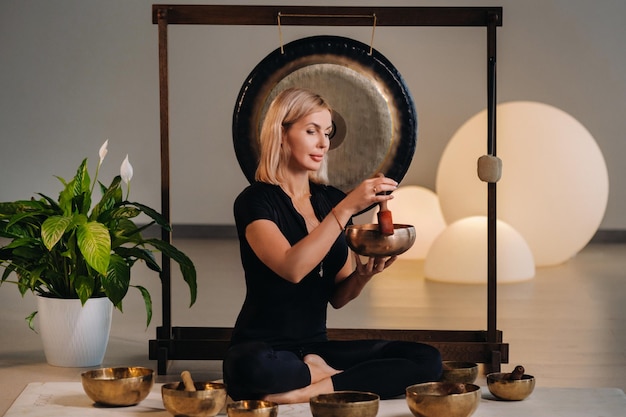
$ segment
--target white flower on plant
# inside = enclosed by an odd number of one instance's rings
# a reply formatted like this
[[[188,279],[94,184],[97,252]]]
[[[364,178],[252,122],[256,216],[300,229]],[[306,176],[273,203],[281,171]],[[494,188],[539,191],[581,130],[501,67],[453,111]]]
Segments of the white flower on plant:
[[[94,179],[90,192],[93,192],[93,190],[96,184],[99,172],[100,167],[108,151],[108,138],[101,146],[99,150],[99,162],[96,168],[95,176]]]
[[[126,155],[126,156],[122,163],[120,170],[120,175],[123,181],[128,185],[133,175],[133,170],[132,166],[129,161],[128,155]]]
[[[120,170],[120,174],[121,178],[127,185],[127,193],[126,198],[127,200],[130,193],[130,182],[132,178],[133,174],[133,170],[132,166],[129,161],[128,154],[127,154],[121,165]]]
[[[107,154],[108,150],[108,139],[107,139],[100,148],[99,151],[99,164],[103,164],[102,163],[104,159]]]

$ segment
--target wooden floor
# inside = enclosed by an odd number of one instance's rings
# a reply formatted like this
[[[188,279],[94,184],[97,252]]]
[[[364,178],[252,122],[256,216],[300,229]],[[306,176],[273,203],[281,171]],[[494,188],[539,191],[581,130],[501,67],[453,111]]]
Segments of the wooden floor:
[[[510,344],[510,362],[502,366],[505,371],[520,363],[536,378],[538,387],[616,387],[626,391],[626,244],[591,244],[564,265],[538,269],[535,278],[523,283],[500,285],[498,289],[498,328],[503,331],[504,341]],[[359,298],[344,308],[329,313],[329,327],[412,329],[475,330],[486,328],[486,286],[437,283],[423,279],[421,261],[399,260],[394,266],[371,282]],[[190,309],[187,291],[178,273],[174,270],[173,322],[181,326],[232,326],[244,295],[242,271],[239,262],[237,240],[183,240],[174,242],[193,259],[199,272],[199,293],[197,303]],[[28,382],[79,381],[82,368],[61,368],[46,365],[39,335],[29,330],[24,319],[35,307],[35,298],[31,294],[22,299],[14,287],[6,284],[0,288],[0,415],[4,414]],[[153,295],[155,309],[152,324],[146,328],[143,303],[138,292],[131,292],[124,302],[124,313],[115,312],[110,340],[103,366],[131,365],[156,367],[156,362],[148,360],[148,340],[156,338],[155,327],[160,324],[160,287],[158,277],[142,266],[134,270],[135,283],[148,287]],[[197,379],[221,379],[220,363],[216,361],[176,361],[171,363],[168,375],[157,377],[160,382],[176,379],[182,370],[189,369]],[[484,377],[477,382],[484,385]]]

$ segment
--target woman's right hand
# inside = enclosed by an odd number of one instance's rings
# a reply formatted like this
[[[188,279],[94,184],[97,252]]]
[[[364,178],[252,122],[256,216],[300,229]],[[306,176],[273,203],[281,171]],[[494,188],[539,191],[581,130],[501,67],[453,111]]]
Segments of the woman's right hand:
[[[348,211],[351,216],[369,207],[373,204],[377,204],[383,201],[392,199],[393,195],[389,193],[397,189],[398,183],[394,180],[390,178],[381,176],[367,179],[362,182],[343,199],[337,206],[337,210],[342,209]]]

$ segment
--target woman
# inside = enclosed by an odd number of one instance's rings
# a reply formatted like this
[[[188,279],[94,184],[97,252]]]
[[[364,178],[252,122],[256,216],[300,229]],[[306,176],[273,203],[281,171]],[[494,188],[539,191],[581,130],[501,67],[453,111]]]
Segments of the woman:
[[[224,361],[224,379],[232,399],[264,399],[282,403],[307,402],[312,395],[342,390],[376,391],[383,399],[402,395],[407,385],[439,379],[441,371],[440,353],[432,346],[410,342],[373,340],[329,341],[326,335],[326,311],[328,303],[339,309],[357,296],[372,277],[390,266],[396,258],[369,258],[364,264],[357,254],[351,260],[343,231],[353,215],[376,203],[394,198],[386,193],[396,189],[397,181],[381,176],[365,180],[347,195],[332,186],[323,184],[332,123],[330,107],[320,96],[304,89],[289,89],[280,93],[269,107],[261,132],[261,152],[255,182],[245,189],[235,201],[234,210],[247,289],[246,297],[235,325],[230,346]]]

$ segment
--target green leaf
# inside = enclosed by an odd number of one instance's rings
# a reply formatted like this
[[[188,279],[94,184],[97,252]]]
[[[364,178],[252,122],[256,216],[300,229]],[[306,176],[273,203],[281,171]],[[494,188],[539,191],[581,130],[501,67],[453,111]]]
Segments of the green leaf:
[[[45,204],[44,200],[36,200],[33,199],[29,200],[21,200],[13,202],[6,202],[0,203],[0,218],[7,216],[11,216],[19,213],[30,212],[39,213],[37,214],[46,213],[50,209],[55,207],[56,203],[50,206]]]
[[[14,266],[8,265],[10,266],[6,266],[0,279],[0,285],[7,280],[10,275],[14,270],[15,269]]]
[[[41,228],[41,234],[42,240],[44,244],[48,250],[52,250],[52,248],[61,238],[68,228],[72,222],[72,217],[52,216],[45,220]]]
[[[152,302],[150,294],[147,289],[142,286],[132,286],[138,289],[140,291],[143,298],[146,310],[147,316],[146,326],[147,328],[150,324],[152,316]]]
[[[179,267],[185,281],[188,285],[190,290],[190,296],[191,298],[190,307],[195,303],[197,296],[197,291],[196,272],[194,264],[187,256],[172,245],[162,240],[156,239],[148,239],[144,243],[151,245],[179,264]]]
[[[29,237],[25,237],[23,238],[17,238],[13,240],[6,246],[3,248],[10,249],[22,247],[28,247],[37,246],[39,241],[36,239]]]
[[[148,206],[144,205],[140,203],[132,202],[127,202],[126,205],[132,205],[136,207],[155,221],[162,228],[169,231],[171,228],[170,224],[167,222],[166,218],[156,211]]]
[[[58,203],[54,200],[46,195],[41,193],[36,193],[45,199],[41,200],[41,209],[45,208],[49,208],[55,212],[62,212],[62,211]],[[50,207],[46,207],[44,203],[43,203],[44,200],[47,202],[49,206]]]
[[[25,223],[28,224],[38,224],[39,222],[37,219],[38,213],[33,212],[29,211],[27,212],[17,213],[10,218],[9,222],[6,223],[6,227],[7,231],[16,225],[21,225]]]
[[[0,218],[2,218],[7,216],[11,216],[19,212],[22,205],[20,201],[15,201],[17,202],[1,202],[0,205]]]
[[[148,268],[156,272],[161,272],[161,267],[157,262],[153,254],[150,250],[144,248],[138,247],[118,247],[113,249],[115,253],[116,253],[126,259],[134,258],[136,259],[143,260],[147,264]]]
[[[77,171],[73,181],[73,196],[77,196],[90,190],[90,179],[89,174],[87,168],[87,157],[82,162]]]
[[[76,277],[74,282],[75,286],[75,290],[83,306],[87,301],[94,293],[96,289],[95,287],[96,283],[94,277],[84,275],[80,275]]]
[[[46,261],[46,254],[47,250],[43,247],[30,245],[23,245],[13,249],[13,261],[17,264],[26,269],[30,268],[31,264],[35,264]]]
[[[117,227],[114,234],[114,238],[115,242],[111,242],[113,247],[117,247],[129,242],[132,242],[136,244],[139,244],[143,242],[140,232],[140,230],[133,221],[126,218],[120,218],[117,222]]]
[[[99,202],[93,208],[91,217],[92,219],[104,222],[108,220],[100,218],[101,214],[109,210],[114,207],[117,202],[121,201],[122,196],[121,183],[121,178],[118,174],[113,180],[111,184],[108,189],[104,188],[101,183],[100,186],[103,195]]]
[[[38,312],[36,311],[35,311],[25,318],[25,319],[27,322],[30,329],[36,333],[37,333],[34,327],[34,325],[33,321]]]
[[[89,222],[84,224],[79,225],[77,231],[77,240],[78,246],[88,265],[101,274],[106,277],[111,253],[111,242],[108,229],[100,223],[96,222]]]
[[[111,254],[108,272],[102,280],[102,285],[107,296],[116,307],[122,312],[121,303],[122,300],[125,296],[129,288],[131,275],[130,267],[124,258],[116,254]]]
[[[74,179],[70,183],[66,184],[64,189],[59,193],[59,198],[58,200],[59,206],[65,215],[67,216],[71,215],[72,211],[72,204],[74,196]]]
[[[138,208],[134,207],[123,206],[119,206],[113,209],[112,209],[110,213],[111,219],[120,219],[124,218],[128,219],[133,218],[139,216],[142,212]]]

